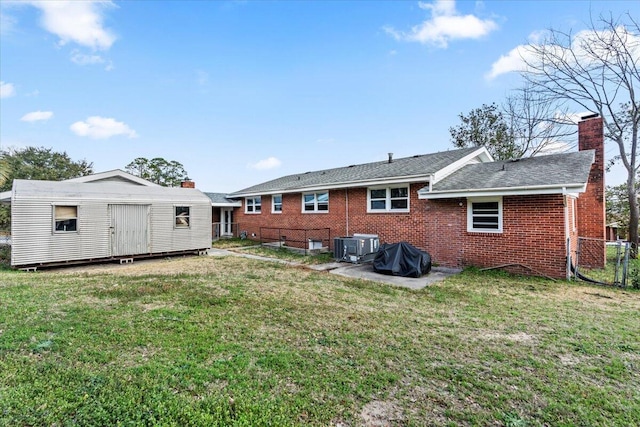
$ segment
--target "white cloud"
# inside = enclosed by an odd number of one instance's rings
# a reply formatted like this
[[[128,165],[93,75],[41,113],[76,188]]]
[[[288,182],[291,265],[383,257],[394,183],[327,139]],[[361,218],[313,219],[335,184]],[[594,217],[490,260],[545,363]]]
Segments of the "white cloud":
[[[14,87],[13,84],[4,82],[5,81],[0,81],[0,98],[6,98],[14,96],[16,92]]]
[[[571,42],[571,49],[576,56],[563,52],[565,49],[558,45],[547,45],[546,49],[554,55],[567,58],[574,58],[580,63],[587,65],[594,62],[594,54],[598,57],[607,57],[611,53],[606,51],[604,46],[615,45],[620,42],[611,31],[605,31],[595,32],[591,30],[584,30],[575,34]],[[534,52],[546,43],[548,33],[541,31],[530,33],[528,45],[519,45],[493,63],[490,71],[485,75],[486,79],[490,80],[507,73],[527,70],[527,63],[532,64],[537,56]],[[621,38],[626,48],[630,50],[636,62],[640,61],[640,37],[627,31],[626,28],[619,28],[615,31]],[[588,45],[594,52],[589,52],[583,48]],[[600,40],[609,41],[604,43]]]
[[[461,15],[456,10],[454,0],[436,0],[432,3],[419,2],[419,7],[424,10],[430,11],[431,18],[414,27],[408,32],[400,31],[388,26],[383,29],[395,39],[432,45],[445,49],[450,41],[460,39],[476,39],[484,36],[499,27],[492,19],[481,19],[473,15]]]
[[[43,12],[41,23],[44,29],[58,36],[60,45],[64,45],[70,42],[93,49],[108,50],[116,39],[115,35],[103,25],[103,13],[105,8],[116,6],[111,0],[97,1],[92,0],[84,1],[51,1],[30,1],[29,3]]]
[[[498,60],[493,63],[490,71],[485,76],[486,79],[491,80],[502,74],[504,74],[515,71],[523,71],[526,67],[524,58],[531,58],[531,56],[525,45],[520,45],[515,48],[505,55],[502,55]]]
[[[87,65],[102,64],[106,60],[99,55],[93,54],[85,54],[76,49],[74,49],[71,53],[70,57],[71,61],[79,65]]]
[[[261,160],[256,163],[252,164],[248,166],[253,169],[262,170],[273,169],[278,167],[281,165],[281,161],[278,159],[274,157],[269,157],[269,158]]]
[[[43,121],[49,120],[53,116],[53,112],[49,111],[34,111],[36,112],[31,112],[24,115],[24,116],[19,120],[28,122]]]
[[[86,119],[86,121],[79,121],[72,124],[70,128],[77,136],[86,136],[93,139],[105,139],[119,135],[124,135],[130,138],[134,138],[138,137],[136,132],[123,122],[119,122],[112,118],[106,118],[98,116],[91,116]]]
[[[10,16],[5,13],[0,12],[0,35],[7,35],[13,32],[15,28],[16,23],[16,19]]]

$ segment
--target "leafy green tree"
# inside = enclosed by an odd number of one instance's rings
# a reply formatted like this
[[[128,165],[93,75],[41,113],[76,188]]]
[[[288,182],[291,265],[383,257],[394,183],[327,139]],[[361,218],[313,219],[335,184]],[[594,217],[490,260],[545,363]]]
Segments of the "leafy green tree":
[[[187,178],[187,173],[182,164],[174,160],[168,161],[163,158],[156,158],[150,159],[139,157],[130,162],[125,168],[127,172],[157,184],[168,187],[174,187],[179,186],[182,181]]]
[[[0,185],[0,191],[11,191],[13,179],[53,180],[58,181],[93,174],[93,164],[85,160],[75,161],[70,158],[66,152],[55,152],[52,148],[36,147],[25,147],[27,148],[0,151],[0,166],[1,170]],[[10,209],[6,206],[0,206],[0,229],[10,229]]]
[[[498,106],[494,103],[488,105],[483,103],[482,107],[471,110],[467,115],[459,114],[460,124],[449,129],[453,145],[458,148],[476,147],[484,146],[495,159],[502,160],[522,157],[523,153],[520,147],[517,146],[513,133],[510,128],[504,115]]]
[[[606,224],[617,223],[620,235],[627,237],[629,214],[629,205],[627,197],[627,191],[626,184],[622,184],[615,186],[606,186]]]
[[[0,188],[0,192],[10,190],[14,179],[52,180],[57,181],[88,175],[93,173],[93,164],[85,160],[75,161],[70,158],[66,152],[55,152],[52,148],[36,147],[27,147],[22,149],[10,150],[0,152],[8,167],[8,177]]]

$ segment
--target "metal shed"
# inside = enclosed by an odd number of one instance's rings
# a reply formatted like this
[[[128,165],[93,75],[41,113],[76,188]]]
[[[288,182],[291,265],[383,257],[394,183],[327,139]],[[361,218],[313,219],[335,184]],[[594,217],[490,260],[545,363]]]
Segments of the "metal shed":
[[[11,198],[12,230],[12,246],[11,265],[20,268],[76,262],[109,260],[168,254],[205,251],[211,247],[211,204],[208,197],[197,189],[134,185],[115,182],[93,182],[14,180]]]

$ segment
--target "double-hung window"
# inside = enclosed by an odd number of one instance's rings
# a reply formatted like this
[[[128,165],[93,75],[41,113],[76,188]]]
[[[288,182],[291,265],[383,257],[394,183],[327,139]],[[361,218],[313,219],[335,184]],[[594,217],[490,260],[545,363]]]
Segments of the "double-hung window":
[[[256,196],[258,197],[251,197],[245,198],[245,213],[260,213],[261,211],[261,196]]]
[[[319,192],[315,193],[311,193],[303,194],[303,212],[327,212],[329,204],[329,196],[328,192]]]
[[[503,229],[502,214],[502,198],[479,198],[477,199],[468,199],[467,210],[467,231],[472,232],[501,233]]]
[[[190,206],[175,206],[174,211],[175,209],[175,220],[174,222],[175,228],[190,228]]]
[[[368,212],[409,212],[409,186],[400,186],[398,187],[376,188],[370,188],[368,191]]]
[[[53,206],[54,218],[54,232],[78,232],[78,206],[58,205]]]
[[[281,213],[282,211],[282,195],[273,195],[272,198],[272,213]]]

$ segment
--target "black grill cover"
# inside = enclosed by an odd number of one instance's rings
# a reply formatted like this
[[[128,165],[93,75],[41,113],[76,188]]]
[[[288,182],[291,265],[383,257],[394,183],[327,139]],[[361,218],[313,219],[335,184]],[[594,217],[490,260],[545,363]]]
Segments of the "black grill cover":
[[[393,243],[381,245],[374,259],[373,264],[374,271],[383,274],[405,277],[420,277],[431,270],[431,256],[427,253],[418,249],[406,242]]]

